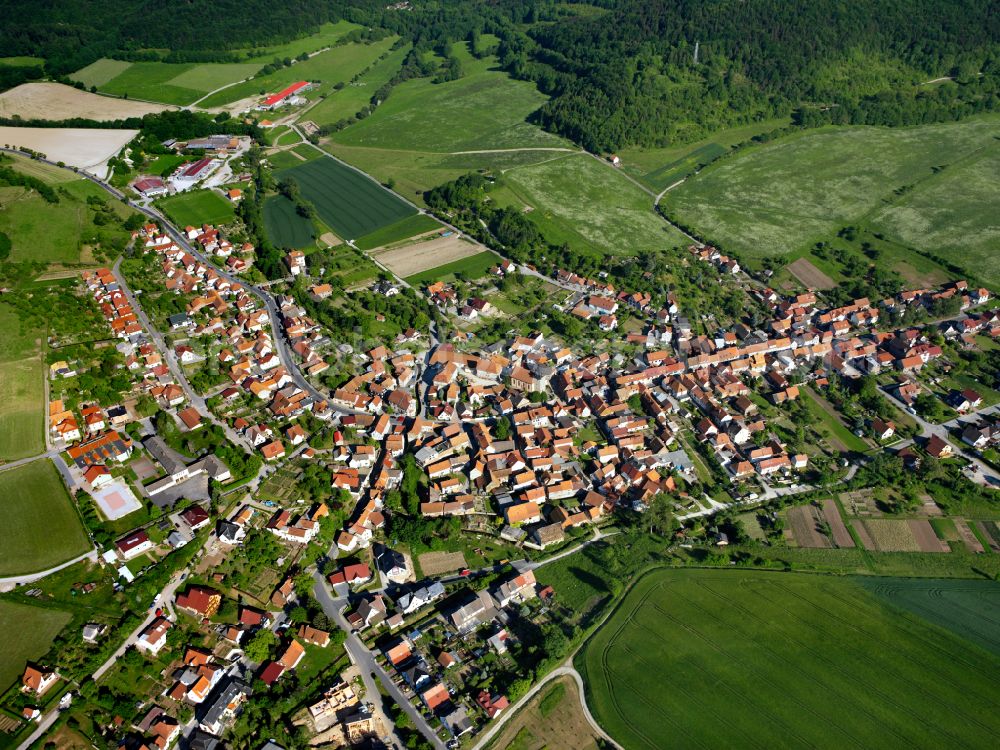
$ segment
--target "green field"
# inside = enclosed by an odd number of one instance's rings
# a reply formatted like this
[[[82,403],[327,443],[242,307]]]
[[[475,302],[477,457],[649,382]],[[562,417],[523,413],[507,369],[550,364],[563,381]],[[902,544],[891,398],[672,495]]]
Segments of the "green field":
[[[490,192],[493,199],[502,205],[532,209],[528,215],[538,226],[550,243],[568,243],[573,250],[598,254],[631,254],[642,251],[663,249],[687,244],[688,240],[654,213],[651,197],[613,168],[587,155],[573,154],[532,166],[513,169],[505,173],[500,188]]]
[[[304,52],[314,52],[331,44],[358,26],[342,20],[336,24],[325,24],[317,33],[290,43],[273,47],[241,51],[251,56],[247,61],[234,63],[198,63],[128,62],[103,58],[74,73],[71,77],[88,87],[95,86],[103,93],[180,105],[190,104],[217,89],[253,76],[266,64],[276,58],[295,57]],[[249,94],[244,94],[225,101],[233,101]]]
[[[77,512],[54,465],[48,460],[40,460],[0,472],[0,498],[4,499],[5,509],[4,522],[0,529],[0,576],[13,576],[46,569],[82,554],[89,549],[89,542]]]
[[[26,662],[40,658],[49,650],[55,637],[70,620],[72,616],[67,612],[47,607],[36,607],[0,600],[0,630],[4,635],[4,648],[0,650],[0,692],[5,692],[10,685],[19,680],[24,670]]]
[[[843,444],[845,450],[864,453],[871,447],[861,438],[856,435],[834,414],[830,413],[820,402],[809,388],[805,388],[800,391],[800,398],[804,399],[804,403],[814,418],[814,425],[824,424],[831,435],[833,440]]]
[[[415,287],[441,280],[448,282],[453,280],[460,274],[467,280],[477,279],[486,275],[490,269],[499,263],[500,258],[492,252],[486,251],[407,277],[405,281]]]
[[[362,250],[370,250],[392,244],[424,233],[442,229],[442,225],[431,216],[424,214],[416,214],[400,221],[373,232],[358,239],[355,244]]]
[[[1000,687],[995,677],[1000,658],[951,631],[881,602],[853,579],[796,574],[696,570],[674,571],[660,570],[641,579],[574,660],[587,684],[587,703],[601,725],[625,748],[730,747],[990,747],[1000,729]],[[989,619],[977,610],[965,615],[971,624]],[[941,581],[940,589],[971,586],[968,582]],[[983,591],[997,589],[996,583],[980,582]],[[948,600],[940,600],[935,607],[948,608]],[[995,591],[985,594],[995,603]]]
[[[302,248],[313,244],[314,240],[312,223],[309,219],[299,215],[293,202],[283,195],[270,196],[264,203],[263,212],[268,239],[276,246],[280,248]]]
[[[87,197],[96,197],[107,202],[109,196],[96,185],[86,180],[77,178],[65,170],[54,170],[59,173],[56,179],[50,179],[52,168],[37,169],[37,163],[19,159],[11,164],[16,170],[42,179],[50,184],[59,185],[62,191],[58,203],[49,203],[33,190],[18,186],[0,186],[0,231],[8,235],[12,241],[11,262],[38,261],[45,263],[73,264],[81,262],[81,248],[98,240],[99,235],[123,234],[124,230],[109,224],[99,228],[93,224],[94,211],[86,204]],[[112,201],[116,214],[126,216],[130,211],[122,204]],[[70,174],[70,180],[63,179]]]
[[[657,191],[661,191],[693,172],[698,165],[710,163],[730,151],[731,146],[748,140],[758,134],[768,132],[789,125],[791,118],[781,118],[718,131],[708,138],[692,143],[661,148],[629,148],[618,153],[622,160],[622,169]]]
[[[233,204],[212,190],[205,189],[184,192],[158,200],[155,205],[166,213],[177,226],[199,226],[203,224],[223,225],[233,221],[235,216]]]
[[[845,225],[877,227],[919,250],[934,251],[970,268],[988,281],[1000,280],[1000,263],[992,249],[999,232],[995,208],[995,174],[1000,145],[1000,116],[981,116],[957,122],[905,128],[848,127],[809,131],[749,149],[710,167],[666,195],[662,202],[667,211],[706,238],[751,260],[795,252],[829,238]]]
[[[429,78],[414,79],[396,86],[386,101],[369,117],[334,135],[333,140],[343,145],[385,149],[439,152],[452,152],[468,150],[537,147],[560,147],[570,145],[561,139],[525,122],[525,118],[545,102],[546,98],[533,84],[515,80],[495,68],[496,62],[494,58],[473,59],[464,43],[454,46],[454,53],[463,64],[463,78],[435,85]]]
[[[12,57],[0,57],[0,65],[15,67],[39,66],[44,64],[44,59],[42,58],[29,56],[14,56]]]
[[[273,170],[278,170],[293,167],[303,163],[303,160],[299,158],[289,150],[268,153],[266,157],[269,164]]]
[[[369,234],[415,213],[415,209],[357,171],[330,158],[323,158],[307,162],[295,167],[275,172],[276,179],[290,178],[297,183],[304,198],[313,204],[320,219],[344,239],[351,239]]]
[[[308,110],[306,117],[320,125],[331,124],[354,115],[369,103],[374,93],[395,75],[409,51],[411,45],[407,44],[398,49],[389,52],[386,57],[374,63],[369,70],[356,81],[349,83],[341,89],[332,92],[323,100]]]
[[[212,94],[198,105],[207,108],[224,106],[245,98],[274,93],[297,81],[304,80],[318,83],[306,96],[315,98],[317,94],[329,93],[337,82],[346,82],[367,67],[391,47],[396,40],[394,36],[370,44],[346,44],[334,47],[309,59],[278,70],[264,76],[240,83]]]
[[[39,454],[44,451],[45,410],[43,380],[46,375],[42,360],[40,346],[45,332],[23,328],[14,310],[6,304],[0,304],[0,328],[6,332],[0,350],[0,459],[10,461]]]

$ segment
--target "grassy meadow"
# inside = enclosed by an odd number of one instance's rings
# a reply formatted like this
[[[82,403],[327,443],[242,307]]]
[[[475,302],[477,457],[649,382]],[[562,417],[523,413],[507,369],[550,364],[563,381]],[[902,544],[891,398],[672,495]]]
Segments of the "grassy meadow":
[[[323,158],[307,162],[275,173],[277,179],[290,178],[298,184],[303,197],[314,205],[319,218],[342,238],[349,239],[364,236],[416,213],[414,209],[387,190],[358,172],[330,158]]]
[[[359,77],[357,81],[349,83],[342,88],[332,92],[305,113],[303,117],[320,125],[331,124],[354,115],[369,103],[374,93],[391,79],[399,69],[410,48],[408,44],[397,49],[389,51],[383,58],[373,63],[368,71]]]
[[[404,280],[414,286],[420,286],[438,281],[452,282],[460,273],[467,280],[477,279],[486,275],[492,267],[496,266],[501,259],[491,251],[484,251],[471,256],[409,276]]]
[[[424,233],[442,229],[442,225],[431,216],[424,214],[416,214],[359,238],[356,243],[361,250],[370,250],[399,242]]]
[[[0,327],[6,332],[0,347],[0,460],[9,461],[36,455],[44,451],[45,410],[43,380],[46,375],[42,360],[41,347],[45,332],[23,327],[15,311],[6,304],[0,304]]]
[[[236,83],[254,75],[266,64],[276,58],[295,57],[304,52],[315,52],[334,43],[349,32],[360,27],[345,20],[334,24],[326,24],[314,34],[286,44],[257,49],[239,50],[249,55],[247,61],[235,63],[196,63],[128,62],[105,58],[100,59],[73,74],[70,78],[82,82],[86,87],[96,86],[100,92],[115,95],[179,105],[188,105],[221,87]],[[236,96],[228,102],[242,97]]]
[[[352,77],[366,68],[392,47],[397,38],[391,37],[370,44],[351,43],[333,47],[304,61],[285,67],[266,75],[228,87],[211,95],[198,104],[203,108],[221,107],[243,99],[277,92],[296,81],[307,80],[318,84],[306,95],[314,98],[319,94],[330,93],[336,83],[349,81]]]
[[[455,81],[436,84],[429,78],[414,79],[396,86],[383,104],[370,116],[333,136],[334,142],[350,146],[445,153],[467,150],[567,146],[565,141],[525,122],[525,118],[547,100],[532,83],[513,80],[505,73],[495,69],[495,59],[491,57],[478,60],[471,56],[465,43],[455,45],[454,52],[463,65],[463,76]]]
[[[529,210],[529,216],[538,226],[550,243],[568,243],[574,250],[598,254],[626,254],[687,244],[687,240],[653,212],[652,198],[616,170],[587,155],[571,154],[535,165],[513,169],[506,172],[499,187],[491,191],[491,196],[499,203]]]
[[[0,530],[0,576],[12,576],[43,570],[75,557],[87,551],[90,545],[78,514],[54,465],[48,460],[43,459],[0,472],[0,497],[5,499],[5,521]]]
[[[234,205],[213,190],[205,189],[188,191],[164,198],[157,201],[157,206],[161,209],[180,227],[190,226],[199,226],[203,224],[223,225],[231,222],[235,219]]]
[[[1000,658],[949,630],[885,604],[852,579],[796,574],[699,570],[677,571],[660,570],[641,579],[575,659],[587,685],[587,702],[596,719],[624,748],[729,747],[735,746],[892,747],[990,746],[1000,727],[996,708],[1000,695],[995,676]],[[983,614],[972,610],[963,615],[971,623],[984,622]],[[943,580],[939,585],[946,590],[955,583]]]
[[[996,154],[1000,153],[1000,116],[982,116],[961,121],[906,128],[849,127],[804,132],[747,150],[713,165],[664,196],[662,204],[669,213],[704,237],[752,261],[792,253],[827,239],[846,225],[874,226],[917,249],[932,251],[975,270],[984,280],[1000,281],[1000,262],[989,246],[998,233],[995,205]]]
[[[4,647],[0,652],[0,692],[6,691],[8,687],[20,679],[27,661],[40,658],[48,651],[54,638],[70,620],[71,616],[68,612],[48,607],[37,607],[0,600],[0,630],[4,635]]]

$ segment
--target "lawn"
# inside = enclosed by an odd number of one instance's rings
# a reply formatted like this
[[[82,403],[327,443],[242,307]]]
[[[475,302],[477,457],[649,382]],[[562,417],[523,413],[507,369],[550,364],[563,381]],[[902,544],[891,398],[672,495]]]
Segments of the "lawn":
[[[0,472],[0,496],[6,500],[4,524],[0,528],[0,576],[13,576],[46,569],[86,552],[90,545],[77,512],[54,465],[45,459]]]
[[[268,239],[276,246],[282,248],[302,248],[313,244],[314,240],[312,223],[309,219],[298,214],[294,203],[283,195],[270,196],[265,202],[263,210],[264,218]]]
[[[6,304],[0,304],[0,328],[7,332],[0,343],[0,460],[9,461],[36,455],[44,451],[45,410],[43,380],[46,375],[42,361],[40,347],[44,331],[24,328],[14,310]]]
[[[70,620],[72,616],[67,612],[56,609],[37,607],[0,600],[0,630],[3,634],[5,646],[0,652],[0,692],[5,692],[10,685],[19,680],[24,670],[26,662],[40,658],[49,650],[55,637]]]
[[[730,571],[658,571],[643,577],[575,659],[587,685],[587,702],[596,719],[624,748],[729,747],[983,747],[992,746],[1000,724],[995,707],[1000,696],[995,676],[1000,658],[951,631],[882,602],[853,579],[794,574]],[[964,614],[971,627],[988,619],[981,611]]]
[[[233,221],[235,217],[233,205],[219,194],[211,190],[205,189],[184,192],[158,200],[156,205],[168,215],[176,225],[182,227],[190,225],[197,226],[204,224],[224,225]]]
[[[398,49],[390,51],[385,57],[373,63],[368,71],[339,90],[333,91],[323,100],[308,110],[304,117],[321,125],[334,123],[354,115],[370,102],[374,94],[395,75],[409,51],[411,45],[407,44]]]
[[[375,61],[395,43],[397,37],[388,37],[372,44],[353,43],[336,46],[309,59],[278,70],[266,75],[231,86],[206,98],[198,105],[206,108],[221,107],[245,98],[277,92],[296,81],[305,80],[318,84],[305,96],[314,98],[319,94],[332,92],[335,83],[348,81]]]
[[[526,117],[547,100],[532,83],[515,80],[496,68],[496,60],[491,56],[478,61],[469,54],[466,43],[453,45],[453,54],[462,62],[463,76],[455,81],[436,84],[429,78],[414,79],[396,86],[383,104],[370,116],[333,136],[337,144],[388,149],[436,152],[533,147],[564,147],[573,145],[526,122]]]
[[[851,127],[811,130],[747,149],[732,158],[721,160],[664,197],[664,208],[705,238],[752,260],[787,254],[828,238],[845,225],[871,225],[920,250],[937,252],[973,269],[988,281],[1000,280],[1000,266],[989,244],[1000,234],[995,212],[995,172],[1000,145],[996,138],[1000,117],[989,115],[954,122],[904,128]],[[961,201],[951,200],[960,186]]]
[[[863,453],[868,451],[870,447],[863,439],[852,433],[837,416],[829,411],[809,389],[803,389],[800,397],[805,399],[805,403],[816,420],[816,424],[823,423],[830,432],[834,440],[842,444],[846,450]]]
[[[529,215],[551,244],[568,243],[573,250],[598,254],[633,254],[644,251],[660,250],[689,243],[686,239],[653,212],[653,199],[616,170],[587,155],[573,154],[532,166],[512,169],[505,173],[501,188],[491,193],[499,204],[531,208]]]
[[[415,213],[415,209],[361,173],[331,158],[321,158],[276,173],[276,179],[290,178],[298,184],[304,198],[314,205],[320,219],[344,239],[351,239],[369,234]]]
[[[392,244],[424,233],[442,229],[442,225],[432,217],[425,214],[416,214],[364,236],[356,241],[357,246],[363,250],[370,250]]]
[[[465,279],[472,280],[485,276],[501,260],[493,252],[485,251],[473,255],[408,277],[404,280],[415,287],[441,280],[448,282],[454,280],[460,273]]]

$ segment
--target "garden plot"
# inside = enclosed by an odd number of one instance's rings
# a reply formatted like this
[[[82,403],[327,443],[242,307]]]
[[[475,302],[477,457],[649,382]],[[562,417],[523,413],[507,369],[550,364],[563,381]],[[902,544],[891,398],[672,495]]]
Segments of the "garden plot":
[[[425,576],[434,576],[461,570],[467,566],[463,552],[429,552],[420,555],[419,560],[420,566]]]
[[[380,263],[388,268],[399,277],[404,278],[476,255],[484,251],[484,247],[455,235],[440,237],[386,251],[372,256]]]

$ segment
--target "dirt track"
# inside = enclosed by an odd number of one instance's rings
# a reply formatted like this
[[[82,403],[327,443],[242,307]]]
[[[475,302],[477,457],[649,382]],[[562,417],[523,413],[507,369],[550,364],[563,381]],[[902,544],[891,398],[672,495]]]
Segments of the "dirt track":
[[[482,252],[485,248],[477,244],[466,241],[457,236],[435,238],[424,242],[408,245],[381,253],[373,253],[374,257],[400,277],[405,278]]]
[[[47,82],[36,82],[23,84],[0,94],[0,116],[9,117],[17,115],[25,119],[63,120],[76,117],[102,121],[137,117],[171,108],[163,105],[108,97],[80,90],[63,84]]]

